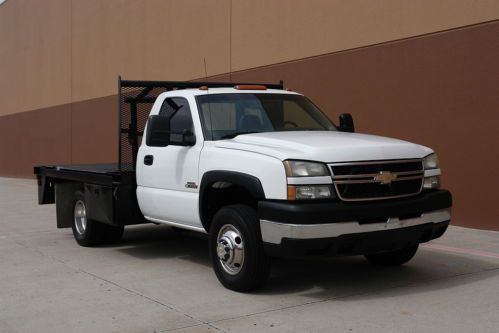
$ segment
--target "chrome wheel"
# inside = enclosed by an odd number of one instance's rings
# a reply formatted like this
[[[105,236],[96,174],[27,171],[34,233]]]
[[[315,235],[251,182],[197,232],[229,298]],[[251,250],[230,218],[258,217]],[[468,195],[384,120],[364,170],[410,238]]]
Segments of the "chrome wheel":
[[[220,262],[225,272],[231,275],[236,275],[241,271],[244,260],[244,252],[245,252],[243,239],[239,230],[232,225],[228,224],[222,227],[219,232],[217,238],[217,245],[216,252]]]
[[[74,223],[78,234],[83,235],[85,232],[87,225],[87,221],[86,210],[84,202],[81,200],[77,200],[75,204],[74,211]]]

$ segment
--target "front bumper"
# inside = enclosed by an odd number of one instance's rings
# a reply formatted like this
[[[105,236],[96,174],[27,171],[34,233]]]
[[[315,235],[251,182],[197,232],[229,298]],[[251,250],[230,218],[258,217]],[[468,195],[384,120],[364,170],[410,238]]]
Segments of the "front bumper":
[[[450,208],[452,204],[452,198],[450,192],[443,190],[426,192],[415,197],[389,201],[379,201],[367,203],[346,203],[340,202],[298,203],[263,201],[259,203],[260,227],[265,248],[269,254],[281,256],[295,256],[319,251],[334,254],[363,254],[394,250],[409,245],[428,241],[441,236],[445,232],[450,220]]]
[[[292,239],[284,238],[280,244],[264,243],[264,248],[268,255],[275,257],[297,257],[314,254],[329,255],[359,255],[393,251],[412,245],[426,242],[439,237],[443,235],[449,225],[449,221],[438,223],[431,223],[395,229],[369,232],[344,234],[337,237],[308,239]]]
[[[450,209],[444,209],[431,212],[424,213],[419,217],[405,219],[401,219],[397,217],[390,217],[384,222],[364,224],[360,224],[356,221],[348,222],[341,222],[325,224],[311,224],[303,225],[280,223],[264,220],[260,220],[260,224],[262,236],[262,240],[267,243],[280,244],[283,239],[308,239],[337,237],[346,234],[363,233],[404,228],[424,224],[445,222],[450,220]]]

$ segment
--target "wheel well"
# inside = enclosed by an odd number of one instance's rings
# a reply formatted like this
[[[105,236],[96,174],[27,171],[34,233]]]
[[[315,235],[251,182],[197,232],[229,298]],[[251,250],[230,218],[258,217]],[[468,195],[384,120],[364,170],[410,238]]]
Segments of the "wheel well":
[[[257,210],[258,199],[244,186],[224,181],[218,181],[205,185],[202,197],[203,199],[200,212],[203,225],[206,231],[209,231],[213,218],[218,210],[225,206],[236,204],[242,204],[247,205]]]

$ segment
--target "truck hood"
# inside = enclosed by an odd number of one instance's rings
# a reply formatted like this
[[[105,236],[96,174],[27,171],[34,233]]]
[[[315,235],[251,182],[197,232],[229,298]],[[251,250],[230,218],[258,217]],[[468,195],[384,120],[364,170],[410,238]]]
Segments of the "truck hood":
[[[364,134],[329,131],[291,131],[287,132],[271,132],[240,135],[232,139],[215,141],[215,146],[220,148],[242,150],[271,156],[283,160],[290,159],[313,160],[327,163],[355,161],[401,159],[412,158],[422,158],[433,152],[430,148],[397,139]]]

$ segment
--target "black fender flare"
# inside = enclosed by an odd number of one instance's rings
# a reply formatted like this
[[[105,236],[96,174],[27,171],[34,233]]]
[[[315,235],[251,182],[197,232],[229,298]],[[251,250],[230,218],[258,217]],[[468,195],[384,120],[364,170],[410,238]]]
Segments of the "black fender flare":
[[[199,212],[201,221],[204,227],[206,221],[204,221],[203,215],[205,202],[204,197],[207,187],[217,182],[226,182],[243,187],[257,200],[265,200],[265,195],[262,184],[258,178],[254,176],[240,172],[216,170],[206,172],[203,176],[201,182],[199,194]]]

